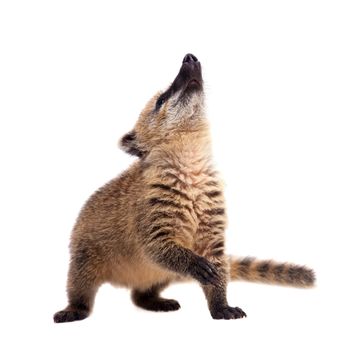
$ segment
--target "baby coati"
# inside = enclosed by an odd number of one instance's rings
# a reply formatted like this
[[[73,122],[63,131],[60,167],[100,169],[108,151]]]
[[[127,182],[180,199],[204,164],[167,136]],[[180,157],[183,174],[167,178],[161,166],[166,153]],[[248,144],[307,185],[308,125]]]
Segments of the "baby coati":
[[[67,284],[68,306],[54,315],[54,322],[67,322],[85,319],[90,314],[96,293],[100,285],[106,282],[130,288],[133,302],[141,308],[154,311],[172,311],[180,308],[178,301],[162,298],[159,293],[172,282],[189,279],[198,280],[205,294],[211,316],[215,319],[235,319],[245,317],[246,313],[239,308],[229,306],[226,297],[227,281],[234,279],[271,282],[304,287],[314,285],[314,274],[312,270],[298,265],[276,263],[272,261],[260,261],[249,258],[235,259],[225,254],[224,232],[226,225],[226,217],[223,188],[212,162],[209,128],[205,114],[203,84],[200,63],[194,55],[188,53],[184,58],[178,75],[167,90],[156,94],[147,104],[133,130],[122,138],[120,144],[125,151],[139,158],[130,168],[94,193],[84,206],[73,229],[70,246],[71,258]]]

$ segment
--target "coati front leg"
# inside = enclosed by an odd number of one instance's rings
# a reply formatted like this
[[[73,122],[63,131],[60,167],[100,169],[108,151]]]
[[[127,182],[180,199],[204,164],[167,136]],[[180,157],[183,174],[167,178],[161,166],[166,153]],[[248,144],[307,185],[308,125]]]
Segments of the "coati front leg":
[[[159,293],[169,284],[167,283],[163,283],[155,285],[148,289],[143,291],[134,289],[132,292],[132,299],[135,304],[140,307],[150,311],[175,311],[180,308],[180,304],[175,300],[171,299],[167,299],[160,297]]]
[[[219,283],[216,285],[202,285],[208,304],[211,315],[214,319],[236,319],[246,317],[246,315],[244,311],[238,307],[232,307],[228,305],[226,294],[227,284],[227,275],[228,277],[227,269],[223,266],[225,265],[223,261],[219,261],[216,257],[216,260],[215,264],[218,268],[220,276]]]
[[[208,304],[211,315],[214,319],[236,319],[246,317],[245,312],[238,307],[232,307],[228,305],[226,294],[228,279],[229,281],[229,268],[227,259],[224,253],[224,246],[225,212],[224,208],[216,207],[212,209],[208,209],[204,211],[204,217],[200,224],[197,232],[197,236],[200,237],[196,243],[195,250],[208,259],[217,269],[219,277],[218,279],[218,283],[214,285],[202,285]],[[217,198],[219,191],[207,192]]]

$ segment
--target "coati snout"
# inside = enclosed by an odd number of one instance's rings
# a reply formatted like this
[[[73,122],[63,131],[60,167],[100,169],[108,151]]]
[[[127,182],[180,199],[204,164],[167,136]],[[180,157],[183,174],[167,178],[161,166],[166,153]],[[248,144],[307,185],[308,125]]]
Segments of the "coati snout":
[[[203,90],[203,82],[202,78],[201,65],[197,58],[192,54],[188,54],[184,57],[182,65],[178,74],[168,89],[163,93],[159,96],[156,102],[156,108],[160,108],[169,98],[177,93],[179,93],[178,99],[177,103],[189,103],[189,95]]]

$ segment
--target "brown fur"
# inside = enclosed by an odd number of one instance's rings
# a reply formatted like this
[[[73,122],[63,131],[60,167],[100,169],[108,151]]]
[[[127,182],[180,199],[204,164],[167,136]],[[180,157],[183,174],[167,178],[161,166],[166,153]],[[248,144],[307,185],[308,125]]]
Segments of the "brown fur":
[[[230,257],[230,276],[231,280],[241,280],[284,285],[298,287],[312,287],[315,280],[315,276],[314,271],[304,266],[301,266],[289,263],[279,263],[272,260],[256,260],[258,259],[248,257],[244,258],[236,258]]]
[[[200,65],[193,55],[186,55],[179,74],[167,91],[152,98],[142,112],[134,129],[122,138],[121,147],[128,152],[140,157],[129,169],[93,194],[82,209],[72,232],[70,248],[71,258],[67,289],[69,305],[54,316],[55,323],[84,319],[91,312],[96,292],[101,284],[107,282],[132,289],[132,298],[135,304],[148,310],[169,311],[178,309],[180,305],[174,300],[162,299],[159,294],[170,282],[192,278],[200,282],[208,301],[209,309],[213,318],[240,318],[246,315],[241,309],[228,306],[226,299],[226,287],[228,280],[240,278],[249,280],[274,281],[296,285],[311,285],[314,279],[311,271],[298,267],[292,272],[290,267],[279,269],[271,263],[233,260],[224,254],[226,218],[222,184],[212,164],[208,123],[205,117]]]

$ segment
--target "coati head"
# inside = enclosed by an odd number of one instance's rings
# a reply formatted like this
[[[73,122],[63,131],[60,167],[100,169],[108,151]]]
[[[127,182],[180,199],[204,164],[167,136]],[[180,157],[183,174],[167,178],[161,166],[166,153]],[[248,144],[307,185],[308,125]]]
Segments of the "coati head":
[[[163,144],[168,143],[182,133],[189,133],[197,130],[206,125],[204,107],[204,101],[203,84],[200,61],[192,54],[187,54],[184,58],[179,72],[175,79],[166,91],[157,93],[147,104],[141,113],[139,118],[133,130],[123,136],[120,141],[120,145],[123,150],[130,154],[142,157],[148,154],[155,148]]]

